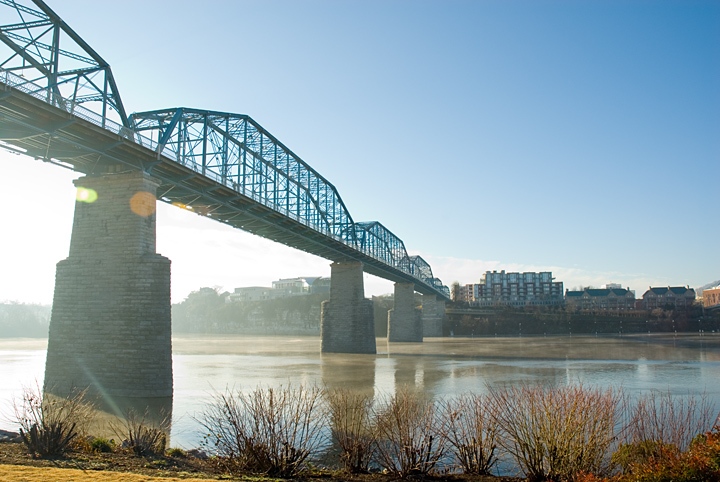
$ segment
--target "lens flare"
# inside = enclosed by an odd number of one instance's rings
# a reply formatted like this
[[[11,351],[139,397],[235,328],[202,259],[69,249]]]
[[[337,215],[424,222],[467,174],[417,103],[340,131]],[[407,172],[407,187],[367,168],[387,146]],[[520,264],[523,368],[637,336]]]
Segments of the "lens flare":
[[[177,202],[173,202],[172,205],[189,211],[193,211],[193,207],[182,203]]]
[[[130,200],[130,208],[137,215],[145,217],[152,215],[155,211],[156,207],[156,199],[154,195],[148,192],[140,191],[133,195]]]
[[[97,200],[97,193],[95,190],[78,186],[76,196],[76,200],[80,202],[92,203]]]

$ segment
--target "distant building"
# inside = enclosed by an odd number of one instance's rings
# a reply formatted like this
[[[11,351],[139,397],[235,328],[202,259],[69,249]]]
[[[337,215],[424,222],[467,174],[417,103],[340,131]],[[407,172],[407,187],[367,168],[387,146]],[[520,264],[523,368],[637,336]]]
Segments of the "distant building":
[[[272,288],[266,287],[241,287],[239,288],[235,288],[234,293],[230,294],[226,299],[227,302],[259,301],[271,299],[271,294]]]
[[[319,278],[315,278],[313,282],[310,285],[310,294],[329,294],[330,290],[331,278],[329,277],[321,277]]]
[[[629,311],[635,309],[635,292],[628,289],[620,288],[602,288],[598,289],[590,288],[586,288],[581,291],[574,291],[566,290],[565,295],[565,301],[566,309],[585,310],[590,310],[592,311],[599,310]]]
[[[309,293],[310,281],[309,283],[307,278],[292,278],[290,279],[282,279],[272,282],[272,288],[275,293],[276,297],[290,296]],[[313,280],[316,278],[312,278],[309,280]]]
[[[622,289],[622,285],[618,283],[608,283],[606,284],[601,286],[601,289]]]
[[[703,305],[705,309],[712,308],[720,308],[720,284],[718,286],[711,288],[703,290],[702,295]]]
[[[690,308],[693,304],[696,298],[696,294],[694,290],[688,286],[684,287],[650,287],[643,295],[643,307],[647,310],[651,310],[659,308],[664,309],[684,310]]]
[[[540,306],[563,305],[563,282],[555,281],[551,272],[507,272],[503,271],[487,271],[484,275],[479,284],[466,285],[462,291],[463,295],[472,306],[488,306],[499,304],[518,307],[525,306]]]
[[[244,301],[258,301],[311,294],[330,293],[330,277],[300,277],[298,278],[282,279],[273,281],[271,287],[245,287],[235,288],[234,292],[228,296],[227,302]]]

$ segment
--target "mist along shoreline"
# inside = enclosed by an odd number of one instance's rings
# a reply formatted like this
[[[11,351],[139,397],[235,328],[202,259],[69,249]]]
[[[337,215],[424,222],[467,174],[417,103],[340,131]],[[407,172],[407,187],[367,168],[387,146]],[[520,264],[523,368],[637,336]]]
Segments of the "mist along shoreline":
[[[581,361],[589,359],[589,347],[594,347],[608,360],[644,360],[641,364],[659,360],[651,370],[662,369],[670,361],[687,373],[687,359],[701,360],[697,354],[702,352],[702,366],[709,367],[715,374],[720,357],[720,333],[677,333],[592,335],[484,337],[458,337],[430,338],[424,343],[389,343],[383,338],[377,338],[378,355],[356,355],[349,357],[320,355],[318,336],[196,335],[179,334],[173,337],[174,352],[179,358],[180,366],[197,363],[196,355],[218,354],[221,358],[227,354],[225,367],[232,367],[247,356],[254,357],[254,363],[283,358],[287,364],[273,369],[282,373],[284,367],[299,363],[315,375],[324,375],[321,369],[325,364],[329,366],[336,382],[355,384],[367,382],[372,386],[379,386],[387,376],[394,377],[395,384],[400,381],[397,376],[380,371],[388,366],[387,359],[392,358],[397,364],[394,369],[404,364],[412,371],[411,383],[417,383],[417,369],[425,369],[421,388],[435,394],[437,379],[430,380],[430,375],[446,377],[447,372],[434,370],[436,361],[446,358],[487,361],[510,360],[524,360],[522,367],[538,364],[544,367],[554,364],[562,366],[568,360]],[[126,454],[124,462],[102,459],[108,455],[88,456],[83,454],[69,456],[63,463],[70,468],[72,464],[90,469],[130,471],[142,469],[141,465],[150,465],[151,474],[159,475],[170,466],[196,470],[165,455],[155,459],[131,459]],[[376,365],[369,380],[355,378],[342,371],[338,375],[335,371],[351,358],[363,367],[368,364],[363,360],[373,359]],[[35,350],[39,370],[45,338],[30,339],[0,339],[0,352],[12,345]],[[206,373],[199,371],[191,378],[184,379],[185,387],[180,386],[177,395],[187,399],[188,394],[180,391],[196,386]],[[352,478],[331,473],[302,476],[306,478],[316,477],[333,480],[352,480]],[[355,479],[359,481],[380,480],[393,480],[392,476],[374,474]],[[3,453],[11,446],[2,445],[0,449],[0,463],[7,464],[13,460]],[[443,480],[469,479],[463,476],[439,477]],[[489,478],[488,480],[525,480],[516,478]],[[242,371],[235,374],[242,380],[248,372]],[[25,455],[17,459],[35,463]],[[58,460],[51,459],[52,464],[58,465]],[[14,450],[24,450],[19,444]],[[198,447],[196,443],[187,447]]]

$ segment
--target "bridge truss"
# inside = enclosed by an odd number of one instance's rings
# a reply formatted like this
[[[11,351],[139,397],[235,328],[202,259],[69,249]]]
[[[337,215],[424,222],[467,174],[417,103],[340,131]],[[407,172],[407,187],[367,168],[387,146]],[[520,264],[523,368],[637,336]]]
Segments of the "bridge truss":
[[[159,199],[194,211],[230,225],[337,262],[362,261],[367,272],[397,282],[412,282],[421,293],[449,298],[449,289],[434,277],[428,263],[418,256],[409,256],[402,241],[379,222],[354,222],[335,187],[251,118],[245,115],[180,108],[126,114],[109,65],[41,0],[24,1],[0,0],[3,22],[0,31],[0,146],[88,174],[141,168],[160,180]]]

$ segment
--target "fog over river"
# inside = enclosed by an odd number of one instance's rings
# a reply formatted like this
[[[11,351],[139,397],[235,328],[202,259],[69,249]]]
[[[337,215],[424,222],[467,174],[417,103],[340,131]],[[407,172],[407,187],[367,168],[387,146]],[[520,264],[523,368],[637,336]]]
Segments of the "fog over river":
[[[260,386],[269,387],[292,384],[313,384],[391,394],[398,386],[413,386],[439,397],[449,397],[466,392],[484,393],[489,386],[524,383],[552,385],[581,384],[589,387],[620,388],[633,395],[656,391],[681,395],[705,393],[720,410],[720,334],[715,333],[695,334],[639,335],[616,337],[573,336],[551,337],[429,338],[423,343],[389,343],[383,338],[377,339],[377,355],[320,354],[320,337],[261,337],[234,335],[186,335],[173,337],[174,400],[171,445],[189,448],[198,446],[202,440],[202,430],[194,418],[217,391],[233,388],[248,391]],[[47,343],[46,339],[0,339],[0,429],[18,430],[11,420],[12,400],[20,397],[23,387],[42,383]]]

